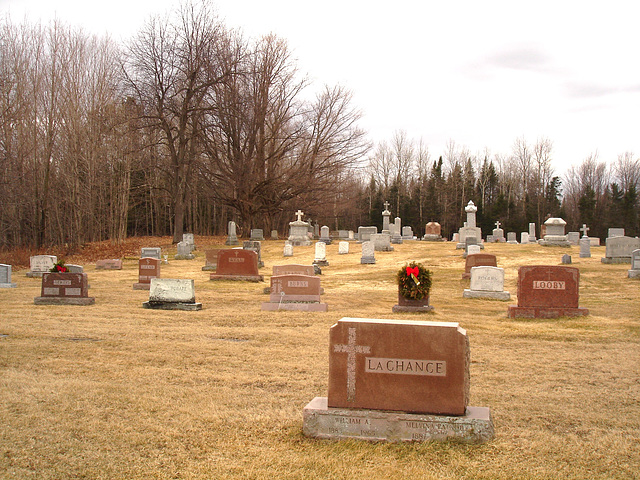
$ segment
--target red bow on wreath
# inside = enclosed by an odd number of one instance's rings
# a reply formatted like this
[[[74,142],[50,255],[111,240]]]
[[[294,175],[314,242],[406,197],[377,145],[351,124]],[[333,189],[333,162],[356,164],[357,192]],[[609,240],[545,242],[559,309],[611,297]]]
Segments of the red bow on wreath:
[[[419,275],[419,268],[417,267],[406,267],[406,272],[407,276],[411,276],[411,277],[417,285],[420,285],[420,281],[419,283],[417,276]]]

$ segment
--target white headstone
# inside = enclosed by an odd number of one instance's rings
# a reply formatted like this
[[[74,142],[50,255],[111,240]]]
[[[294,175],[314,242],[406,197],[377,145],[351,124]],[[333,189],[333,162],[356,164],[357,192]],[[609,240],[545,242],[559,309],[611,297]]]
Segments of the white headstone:
[[[141,248],[141,254],[140,258],[151,258],[162,259],[161,248],[159,247],[143,247],[145,248]]]
[[[616,237],[625,236],[625,229],[623,228],[609,228],[608,231],[608,238]]]
[[[521,236],[520,234],[521,239],[520,243],[523,244],[528,244],[529,242],[529,233],[527,232],[521,232]]]
[[[30,273],[44,273],[49,272],[58,261],[56,256],[50,255],[37,255],[30,257]]]
[[[18,287],[16,283],[12,283],[11,278],[12,269],[11,271],[11,265],[5,264],[0,264],[0,288],[14,288]]]
[[[362,243],[362,249],[361,264],[375,264],[375,248],[372,241],[367,241]]]
[[[591,256],[591,240],[590,238],[585,236],[580,239],[579,243],[580,247],[580,251],[579,256],[581,258],[590,258]]]
[[[640,278],[640,249],[637,249],[632,252],[631,268],[628,272],[628,278]]]
[[[349,243],[346,241],[342,241],[340,242],[339,243],[339,249],[338,253],[341,254],[348,254],[349,252]]]
[[[313,263],[317,265],[324,266],[328,265],[328,262],[326,258],[326,243],[319,241],[315,245],[315,257]]]
[[[160,302],[180,302],[191,303],[195,302],[195,293],[194,280],[190,279],[169,279],[153,278],[151,280],[149,300]]]
[[[481,253],[481,249],[479,245],[469,245],[467,249],[467,255],[469,255]]]
[[[293,256],[293,245],[289,243],[285,243],[284,248],[283,256],[285,257],[289,257]]]
[[[509,300],[510,296],[509,292],[504,291],[504,269],[491,266],[480,266],[478,267],[472,267],[470,272],[471,276],[470,283],[470,289],[465,289],[463,293],[463,298],[484,298],[502,300]]]

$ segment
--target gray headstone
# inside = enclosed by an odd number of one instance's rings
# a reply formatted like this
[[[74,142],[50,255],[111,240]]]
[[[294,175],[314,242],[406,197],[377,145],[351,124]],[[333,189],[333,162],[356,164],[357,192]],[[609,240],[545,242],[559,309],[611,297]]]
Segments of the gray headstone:
[[[285,243],[284,247],[283,256],[285,257],[289,257],[293,256],[293,245],[289,243]]]
[[[469,255],[481,253],[481,249],[479,245],[468,245],[467,250],[467,255]]]
[[[517,244],[517,237],[516,232],[508,232],[507,235],[507,243],[510,244]]]
[[[236,223],[233,221],[229,221],[228,224],[228,236],[225,245],[238,245],[239,243],[237,236],[236,227]]]
[[[177,253],[174,257],[179,260],[181,259],[184,260],[190,260],[195,258],[195,255],[191,253],[192,251],[192,245],[184,241],[178,242],[177,247]]]
[[[582,258],[590,258],[591,256],[591,239],[588,237],[582,237],[579,242],[580,248],[580,252],[579,257]]]
[[[66,264],[66,268],[67,267],[69,272],[72,273],[84,273],[83,268],[83,266],[74,264]]]
[[[261,242],[259,241],[249,240],[243,242],[243,248],[244,250],[248,250],[256,252],[258,256],[258,267],[260,268],[264,267],[264,263],[261,258]]]
[[[395,250],[391,245],[391,235],[387,233],[381,233],[379,234],[371,234],[371,240],[374,245],[375,251],[382,251],[387,252]]]
[[[621,236],[616,237],[611,237],[606,239],[606,257],[601,259],[603,263],[631,263],[631,253],[636,249],[640,248],[640,238],[636,238]]]
[[[631,268],[628,272],[628,278],[640,278],[640,249],[637,249],[632,252]]]
[[[159,247],[143,247],[145,248],[141,248],[141,254],[140,258],[155,258],[160,260],[162,259],[161,248]]]
[[[477,267],[472,267],[470,271],[470,288],[463,291],[463,298],[484,298],[500,300],[510,300],[510,293],[504,291],[504,269],[491,266],[479,266]]]
[[[362,243],[363,242],[370,241],[371,239],[371,235],[373,234],[377,234],[377,227],[375,226],[360,226],[358,229],[358,241]]]
[[[252,229],[251,232],[250,240],[255,241],[263,241],[264,239],[263,230],[261,229]]]
[[[276,230],[272,230],[271,233],[271,239],[274,240],[278,240],[278,231]]]
[[[570,255],[566,254],[565,253],[562,257],[562,263],[565,264],[570,264],[572,263],[572,259]]]
[[[608,238],[625,236],[625,229],[623,228],[609,228],[608,231]]]
[[[11,278],[12,269],[11,271],[11,265],[4,264],[0,264],[0,288],[15,288],[17,287],[16,283],[12,283]]]
[[[530,243],[529,238],[530,238],[528,232],[521,232],[520,239],[521,237],[520,243],[522,244],[526,244]]]
[[[535,223],[529,223],[529,241],[532,242],[536,242],[536,228]]]
[[[567,237],[568,241],[572,244],[571,245],[575,246],[579,245],[580,236],[580,232],[568,232]]]

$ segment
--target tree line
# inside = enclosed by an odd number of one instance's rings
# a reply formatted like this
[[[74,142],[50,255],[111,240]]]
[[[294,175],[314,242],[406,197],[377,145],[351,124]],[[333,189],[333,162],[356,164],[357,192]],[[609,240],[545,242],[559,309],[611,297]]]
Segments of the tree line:
[[[451,140],[442,156],[433,159],[426,145],[397,131],[391,140],[371,146],[358,124],[361,114],[353,104],[351,93],[340,86],[313,86],[299,70],[286,41],[271,34],[253,40],[226,26],[204,5],[182,4],[172,15],[151,17],[134,37],[123,45],[56,21],[46,26],[0,20],[0,247],[63,245],[74,246],[107,239],[117,242],[134,235],[171,235],[177,243],[185,230],[200,235],[225,234],[228,221],[234,219],[245,236],[251,228],[276,229],[285,235],[297,209],[302,209],[312,220],[335,229],[382,224],[383,201],[390,201],[394,213],[421,235],[427,221],[439,221],[448,237],[465,222],[464,206],[471,199],[478,205],[478,221],[487,235],[498,219],[507,231],[526,231],[528,222],[542,223],[548,215],[565,217],[571,229],[587,222],[592,236],[603,236],[609,226],[624,226],[629,234],[638,234],[640,161],[627,152],[608,165],[593,155],[562,178],[552,172],[552,142],[544,138],[531,145],[524,138],[516,139],[512,151],[505,154],[473,153]]]

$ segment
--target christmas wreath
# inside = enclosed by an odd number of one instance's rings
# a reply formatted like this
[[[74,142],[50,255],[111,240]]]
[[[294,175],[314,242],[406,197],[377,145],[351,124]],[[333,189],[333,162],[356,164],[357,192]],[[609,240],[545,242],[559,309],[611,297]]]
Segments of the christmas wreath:
[[[61,260],[54,264],[53,266],[50,270],[50,272],[55,273],[66,273],[70,271],[63,260]]]
[[[432,282],[431,276],[431,272],[425,268],[421,263],[411,262],[400,269],[397,275],[397,279],[399,288],[399,292],[405,299],[419,300],[428,297]]]

